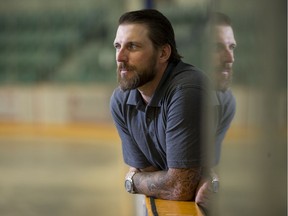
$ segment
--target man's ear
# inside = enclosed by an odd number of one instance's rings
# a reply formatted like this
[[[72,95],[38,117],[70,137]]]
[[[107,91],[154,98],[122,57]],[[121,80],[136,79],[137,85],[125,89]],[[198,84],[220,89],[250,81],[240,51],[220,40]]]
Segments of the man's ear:
[[[170,57],[171,53],[171,46],[168,44],[166,44],[162,46],[160,50],[160,61],[164,63],[165,62],[167,62]]]

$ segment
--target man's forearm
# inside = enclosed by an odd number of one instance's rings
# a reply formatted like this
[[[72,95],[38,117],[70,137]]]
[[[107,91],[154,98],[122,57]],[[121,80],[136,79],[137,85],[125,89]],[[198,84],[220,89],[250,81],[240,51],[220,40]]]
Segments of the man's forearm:
[[[134,188],[137,193],[144,194],[148,196],[152,196],[158,198],[170,200],[190,200],[194,199],[196,189],[200,180],[201,176],[201,168],[193,168],[189,169],[170,169],[167,171],[142,172],[136,173],[133,178],[134,182]]]

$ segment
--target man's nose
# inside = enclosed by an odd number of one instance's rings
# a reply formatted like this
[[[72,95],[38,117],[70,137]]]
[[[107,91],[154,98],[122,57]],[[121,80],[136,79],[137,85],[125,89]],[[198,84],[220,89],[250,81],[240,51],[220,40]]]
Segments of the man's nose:
[[[234,54],[233,50],[227,49],[224,51],[224,61],[229,63],[233,63],[234,61]]]
[[[126,62],[128,58],[128,56],[126,50],[122,48],[121,48],[117,50],[116,53],[116,61],[119,62]]]

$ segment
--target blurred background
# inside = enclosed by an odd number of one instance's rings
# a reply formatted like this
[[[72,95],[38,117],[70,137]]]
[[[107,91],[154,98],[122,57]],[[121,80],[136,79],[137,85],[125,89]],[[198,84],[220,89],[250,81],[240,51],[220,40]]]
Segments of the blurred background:
[[[124,191],[123,180],[127,168],[122,161],[120,142],[109,113],[109,102],[112,91],[117,86],[115,72],[115,56],[113,42],[119,16],[126,11],[151,7],[158,9],[170,19],[174,27],[179,52],[184,56],[184,61],[191,63],[205,70],[208,64],[203,43],[203,24],[209,11],[218,10],[228,14],[232,19],[234,32],[238,45],[235,52],[234,77],[232,88],[237,101],[237,110],[235,118],[224,142],[220,165],[217,169],[221,179],[221,190],[213,208],[213,215],[229,216],[246,215],[286,215],[287,209],[287,19],[287,1],[283,0],[270,1],[266,0],[220,0],[216,1],[192,0],[56,0],[0,0],[0,216],[68,216],[97,216],[128,216],[141,215],[135,206],[135,198]]]

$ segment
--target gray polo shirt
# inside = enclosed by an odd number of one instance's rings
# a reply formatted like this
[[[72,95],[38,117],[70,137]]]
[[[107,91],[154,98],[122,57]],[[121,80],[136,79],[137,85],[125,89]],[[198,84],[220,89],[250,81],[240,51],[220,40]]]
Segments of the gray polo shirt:
[[[184,63],[182,61],[175,63],[170,63],[167,68],[149,104],[146,105],[137,89],[123,92],[118,87],[112,95],[110,105],[111,112],[117,129],[122,142],[122,148],[124,161],[130,166],[138,168],[144,168],[152,165],[157,168],[163,170],[170,168],[187,168],[196,166],[200,166],[205,155],[203,150],[202,125],[204,115],[203,110],[204,97],[207,97],[207,79],[205,75],[195,67]]]
[[[215,141],[215,158],[214,165],[216,165],[219,163],[221,154],[222,143],[228,130],[233,119],[235,115],[236,109],[236,101],[230,89],[226,90],[228,91],[216,91],[217,98],[219,103],[217,107],[218,112],[216,115],[218,119],[217,122],[217,127]]]

